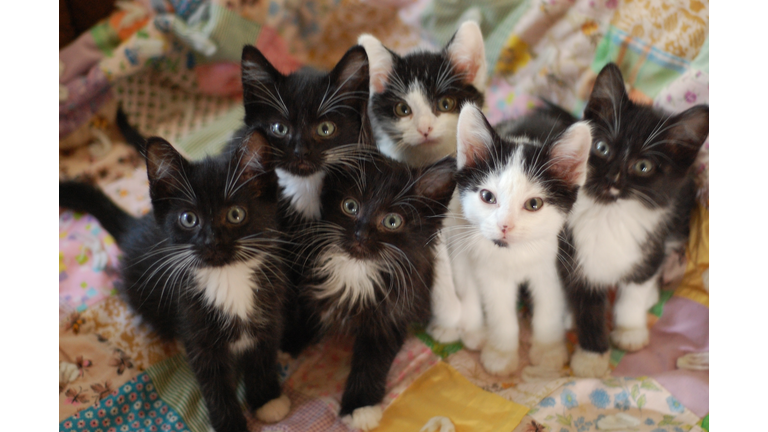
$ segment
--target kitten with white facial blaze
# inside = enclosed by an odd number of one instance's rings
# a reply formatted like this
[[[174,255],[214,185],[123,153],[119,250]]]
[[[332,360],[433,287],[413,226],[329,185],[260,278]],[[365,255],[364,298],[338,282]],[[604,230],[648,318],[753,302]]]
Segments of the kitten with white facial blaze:
[[[430,292],[435,276],[436,234],[442,225],[442,219],[454,188],[455,159],[449,157],[426,167],[412,168],[379,155],[361,163],[359,168],[328,176],[322,192],[323,216],[306,232],[312,234],[303,237],[309,257],[300,292],[311,313],[311,325],[305,328],[307,335],[303,340],[308,344],[328,332],[341,332],[355,337],[350,373],[342,397],[340,414],[351,427],[368,430],[377,426],[383,412],[379,405],[385,394],[386,378],[395,357],[402,346],[411,323],[426,323],[430,316]]]
[[[475,22],[467,21],[462,24],[443,50],[436,52],[415,51],[401,57],[383,46],[380,41],[370,35],[361,35],[357,42],[366,49],[370,64],[370,113],[378,147],[385,155],[413,166],[418,166],[433,163],[446,156],[456,154],[456,128],[459,108],[467,101],[482,106],[487,74],[483,38],[479,27]]]
[[[284,265],[279,256],[281,242],[277,229],[277,179],[271,167],[269,146],[260,134],[253,133],[234,152],[196,162],[187,161],[168,142],[159,138],[141,139],[145,153],[153,212],[139,219],[127,214],[98,189],[81,183],[59,183],[59,206],[92,213],[113,236],[122,250],[120,292],[131,307],[165,339],[179,339],[184,346],[189,364],[198,382],[215,432],[241,432],[247,430],[247,423],[236,395],[237,378],[244,377],[246,403],[261,421],[274,422],[284,418],[290,407],[290,400],[281,393],[277,364],[277,353],[283,326],[283,311],[286,291]]]
[[[584,122],[577,123],[544,143],[525,137],[500,137],[477,108],[469,104],[461,109],[457,132],[458,152],[457,192],[452,201],[443,231],[451,257],[455,286],[461,300],[460,332],[465,345],[476,349],[482,345],[481,362],[489,373],[505,376],[518,368],[519,327],[516,309],[519,289],[525,286],[530,293],[533,305],[531,363],[558,369],[567,362],[564,319],[566,308],[566,296],[557,272],[559,237],[577,194],[586,177],[586,167],[591,141],[590,127]]]
[[[620,348],[630,352],[648,345],[647,310],[658,301],[662,265],[670,250],[683,247],[688,236],[690,214],[695,204],[695,184],[691,167],[708,134],[708,105],[699,105],[675,115],[630,101],[619,67],[610,63],[599,73],[583,116],[593,124],[593,140],[587,181],[580,191],[567,225],[563,246],[563,272],[579,338],[579,345],[571,361],[571,368],[577,376],[602,376],[609,371],[609,337],[606,320],[607,292],[611,286],[618,285],[611,340]]]

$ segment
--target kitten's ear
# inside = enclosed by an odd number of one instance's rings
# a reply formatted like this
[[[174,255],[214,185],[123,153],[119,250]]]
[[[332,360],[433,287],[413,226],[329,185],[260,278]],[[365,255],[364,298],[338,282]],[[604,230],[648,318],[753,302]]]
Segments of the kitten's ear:
[[[364,91],[367,99],[369,80],[369,66],[368,57],[364,48],[360,45],[356,45],[348,50],[330,73],[331,82],[335,83],[340,92]]]
[[[666,122],[669,128],[666,133],[665,140],[667,143],[665,146],[667,153],[671,154],[678,164],[685,169],[691,166],[694,162],[702,145],[708,136],[709,132],[709,118],[708,105],[697,105],[675,116]]]
[[[444,207],[448,205],[452,196],[456,183],[454,176],[456,171],[456,160],[452,157],[448,156],[429,166],[418,169],[416,174],[417,180],[414,186],[414,190],[417,195],[426,197],[438,203]]]
[[[583,186],[586,180],[588,166],[587,162],[590,154],[592,139],[591,128],[587,122],[582,121],[574,124],[567,129],[556,142],[553,143],[550,152],[550,166],[549,171],[559,178],[571,185]]]
[[[242,80],[244,104],[246,113],[246,118],[250,118],[257,113],[257,105],[261,102],[269,105],[269,101],[274,101],[277,97],[274,84],[284,76],[273,67],[260,50],[250,44],[243,47],[241,67],[242,71]]]
[[[150,195],[153,200],[168,196],[174,193],[192,193],[188,189],[186,180],[183,178],[185,172],[189,172],[189,162],[167,141],[158,137],[150,137],[146,143],[146,157],[147,173],[150,184]]]
[[[272,166],[271,159],[271,148],[265,137],[259,131],[254,131],[246,135],[239,147],[232,154],[231,159],[231,163],[237,167],[237,180],[238,184],[248,184],[250,189],[255,196],[259,196],[263,186],[261,181],[252,179],[258,179],[261,175],[270,170]]]
[[[584,118],[591,120],[600,120],[610,125],[615,124],[618,120],[617,118],[620,114],[622,104],[629,101],[621,71],[617,65],[613,63],[609,63],[601,70],[596,79],[588,102],[584,112]]]
[[[368,58],[370,70],[370,94],[383,92],[388,82],[389,76],[393,68],[394,54],[387,49],[378,39],[371,35],[367,34],[363,34],[358,39],[358,44],[364,47]]]
[[[493,141],[493,130],[480,110],[474,104],[468,103],[461,108],[459,116],[457,128],[457,161],[458,169],[462,169],[465,166],[473,166],[477,165],[478,161],[488,157]]]
[[[455,69],[459,72],[465,74],[464,81],[466,83],[471,84],[481,92],[485,90],[487,79],[487,68],[483,38],[479,25],[473,21],[465,21],[459,28],[447,45],[445,49],[448,56]]]

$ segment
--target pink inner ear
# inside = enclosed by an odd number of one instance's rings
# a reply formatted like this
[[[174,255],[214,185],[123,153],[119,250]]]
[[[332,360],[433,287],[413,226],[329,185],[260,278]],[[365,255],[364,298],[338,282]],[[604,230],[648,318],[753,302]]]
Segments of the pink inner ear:
[[[464,80],[465,82],[470,83],[474,82],[474,80],[479,69],[479,65],[477,60],[473,61],[473,59],[464,57],[460,60],[452,59],[452,63],[457,71],[466,74]]]
[[[386,85],[386,80],[387,76],[383,74],[376,74],[370,76],[370,81],[371,85],[376,93],[382,93]]]
[[[554,156],[562,158],[558,163],[554,164],[551,169],[555,175],[570,184],[577,184],[582,176],[583,174],[584,164],[579,158],[572,155],[561,155],[559,156]]]

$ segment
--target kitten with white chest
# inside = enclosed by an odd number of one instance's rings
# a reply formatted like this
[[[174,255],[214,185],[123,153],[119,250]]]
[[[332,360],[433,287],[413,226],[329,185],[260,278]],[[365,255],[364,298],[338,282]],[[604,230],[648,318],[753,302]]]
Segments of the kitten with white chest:
[[[614,326],[610,339],[620,348],[631,352],[648,345],[647,310],[658,301],[662,264],[670,250],[681,247],[687,238],[690,213],[695,203],[695,186],[691,168],[701,146],[708,136],[708,106],[696,106],[676,115],[634,103],[628,97],[620,70],[615,64],[607,64],[599,74],[584,113],[584,118],[592,123],[594,133],[587,180],[579,195],[568,222],[563,245],[563,272],[579,338],[579,346],[571,361],[571,368],[577,376],[602,376],[609,371],[609,335],[606,322],[607,290],[612,286],[619,286],[614,311]]]
[[[446,219],[443,231],[451,257],[456,289],[461,299],[460,333],[466,346],[478,349],[482,344],[481,363],[490,374],[507,375],[518,368],[519,327],[516,310],[519,289],[524,286],[530,292],[533,305],[533,344],[530,354],[532,364],[558,368],[567,362],[564,319],[566,308],[565,292],[557,272],[559,237],[580,186],[584,183],[591,140],[590,127],[585,123],[576,123],[564,132],[543,143],[524,137],[500,137],[476,107],[467,104],[461,111],[457,132],[458,152],[457,192],[450,206],[450,216]]]
[[[194,162],[184,159],[168,142],[158,138],[151,138],[141,145],[146,154],[152,212],[138,219],[127,214],[98,189],[79,183],[59,183],[59,205],[93,214],[114,237],[122,251],[120,291],[130,306],[164,338],[179,340],[184,346],[190,367],[195,375],[208,411],[212,428],[217,432],[240,432],[246,430],[247,423],[236,395],[238,377],[244,378],[246,403],[261,421],[279,421],[289,412],[290,400],[281,391],[277,366],[277,351],[283,328],[283,311],[286,291],[284,262],[278,257],[281,243],[277,229],[277,180],[271,167],[269,146],[260,134],[255,133],[243,140],[234,152]]]
[[[370,113],[378,147],[385,155],[413,166],[418,166],[433,163],[446,156],[456,154],[456,127],[460,107],[468,101],[482,106],[487,74],[483,39],[479,26],[473,22],[469,21],[462,24],[443,50],[436,52],[415,51],[403,56],[399,56],[382,45],[380,41],[370,35],[361,35],[357,41],[367,52],[370,64]]]

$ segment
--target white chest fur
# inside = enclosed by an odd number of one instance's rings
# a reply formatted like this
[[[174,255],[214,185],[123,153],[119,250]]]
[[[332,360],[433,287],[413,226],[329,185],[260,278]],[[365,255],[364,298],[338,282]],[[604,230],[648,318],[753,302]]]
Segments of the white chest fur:
[[[230,316],[236,316],[245,320],[256,307],[254,292],[259,288],[253,277],[253,269],[260,265],[260,258],[220,267],[198,268],[196,275],[199,289],[203,291],[204,297],[209,304],[218,308]]]
[[[351,305],[359,303],[371,303],[375,302],[376,285],[382,285],[381,270],[377,264],[372,261],[355,259],[342,252],[326,252],[318,262],[322,263],[315,269],[316,275],[327,279],[323,285],[315,287],[315,295],[319,298],[338,297],[340,303]]]
[[[278,183],[282,190],[283,196],[289,198],[293,210],[308,219],[312,219],[316,220],[320,218],[321,212],[320,194],[325,175],[325,171],[319,171],[309,176],[298,176],[281,169],[277,168]]]
[[[665,214],[664,209],[648,209],[636,200],[622,200],[606,205],[597,203],[580,191],[568,221],[573,237],[577,263],[589,281],[604,284],[615,284],[643,259],[642,247],[652,231],[658,226]]]

